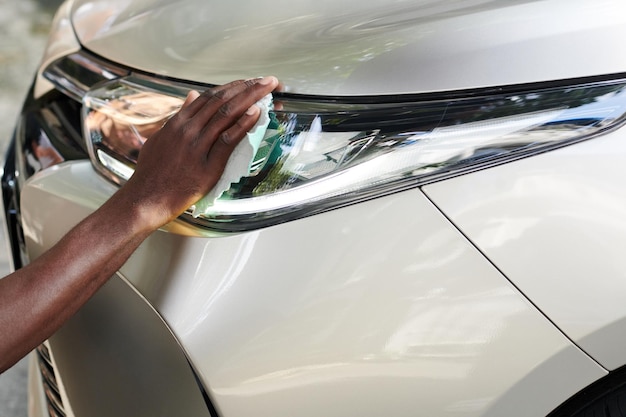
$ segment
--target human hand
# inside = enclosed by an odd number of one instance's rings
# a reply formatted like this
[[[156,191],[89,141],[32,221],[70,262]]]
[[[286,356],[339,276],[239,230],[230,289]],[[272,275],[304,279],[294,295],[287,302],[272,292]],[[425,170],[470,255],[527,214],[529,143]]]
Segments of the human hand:
[[[116,195],[116,204],[127,204],[138,214],[143,227],[153,230],[174,219],[206,194],[218,181],[233,150],[258,119],[261,110],[253,104],[279,86],[276,77],[266,77],[260,79],[240,80],[205,91],[201,94],[191,92],[179,112],[175,115],[156,133],[147,140],[140,152],[135,173]]]

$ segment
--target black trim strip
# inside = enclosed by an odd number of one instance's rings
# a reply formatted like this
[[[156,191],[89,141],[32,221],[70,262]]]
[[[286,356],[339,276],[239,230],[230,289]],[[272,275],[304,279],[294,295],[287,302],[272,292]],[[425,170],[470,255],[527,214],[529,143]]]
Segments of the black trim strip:
[[[484,97],[502,94],[530,92],[537,89],[556,88],[570,85],[593,84],[613,80],[626,79],[626,72],[581,77],[577,77],[555,80],[531,82],[488,87],[482,87],[465,89],[403,94],[384,94],[351,96],[343,95],[321,95],[277,92],[273,94],[275,100],[304,101],[313,101],[322,103],[351,104],[363,104],[400,103],[409,101],[414,102],[438,100],[453,100],[463,98]],[[196,82],[136,69],[115,63],[85,48],[82,52],[104,63],[108,63],[108,67],[117,67],[130,73],[146,76],[165,81],[192,86],[209,88],[216,84]]]

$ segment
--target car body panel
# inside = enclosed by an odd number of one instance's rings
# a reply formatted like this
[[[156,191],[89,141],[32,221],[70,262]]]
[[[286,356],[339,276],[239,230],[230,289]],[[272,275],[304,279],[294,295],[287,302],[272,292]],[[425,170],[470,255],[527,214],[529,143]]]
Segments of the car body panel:
[[[153,233],[84,308],[47,342],[69,416],[211,415],[225,417],[402,416],[533,417],[546,415],[583,390],[626,363],[624,335],[626,311],[621,300],[626,291],[622,256],[626,194],[622,189],[625,129],[574,145],[450,179],[247,232],[222,233],[181,218]],[[55,20],[57,39],[51,43],[20,118],[3,179],[5,211],[13,232],[14,258],[24,263],[41,255],[78,222],[99,208],[118,188],[95,171],[83,149],[54,166],[29,171],[24,163],[43,132],[59,143],[82,143],[81,101],[89,89],[106,80],[104,69],[114,78],[131,72],[164,86],[180,81],[203,88],[241,78],[275,74],[295,98],[330,103],[376,103],[383,94],[388,102],[489,96],[509,86],[532,95],[533,83],[568,85],[606,79],[625,72],[626,58],[609,47],[626,36],[626,5],[620,0],[571,0],[337,1],[276,0],[270,8],[260,1],[150,0],[68,0]],[[43,380],[31,375],[31,417],[44,416],[50,380],[42,368]],[[99,62],[78,59],[56,69],[57,58],[80,48]],[[89,65],[96,77],[73,91],[71,82]]]
[[[607,373],[574,345],[520,294],[435,208],[418,188],[288,223],[251,232],[220,236],[194,237],[178,233],[175,226],[157,232],[146,240],[120,271],[114,285],[135,288],[170,328],[203,382],[220,415],[242,417],[287,415],[296,417],[357,415],[378,416],[393,410],[394,416],[430,415],[499,416],[503,415],[530,416],[544,415],[579,390]],[[59,239],[69,228],[107,199],[116,188],[98,175],[88,162],[68,162],[33,175],[22,191],[23,223],[29,252],[35,257]],[[112,335],[120,325],[109,317],[116,314],[116,297],[110,297],[98,309],[103,319],[88,321],[95,327],[103,326]],[[59,333],[52,340],[52,350],[65,337],[66,351],[72,337]],[[104,357],[88,347],[81,355],[88,359]],[[65,368],[81,367],[81,358],[64,361]],[[66,385],[73,372],[65,371]]]
[[[68,395],[63,403],[66,408],[68,403],[76,416],[155,416],[187,416],[210,417],[211,414],[191,367],[177,342],[159,316],[141,296],[119,276],[114,276],[69,320],[48,341],[56,365],[55,371]]]
[[[626,128],[613,133],[554,151],[424,187],[425,192],[451,220],[504,274],[572,339],[584,350],[607,368],[613,369],[625,365],[626,340],[623,336],[626,331],[626,260],[623,253],[626,243],[626,163]]]
[[[191,81],[219,84],[238,78],[276,75],[290,93],[342,95],[398,94],[442,91],[564,79],[622,72],[626,70],[626,58],[618,52],[604,49],[607,40],[626,38],[626,6],[622,0],[597,0],[497,1],[475,0],[441,1],[287,0],[274,1],[270,9],[264,2],[249,1],[163,0],[75,0],[72,19],[79,40],[88,49],[104,57],[139,70]]]
[[[42,381],[42,377],[38,363],[37,355],[33,352],[28,358],[28,391],[29,395],[28,412],[28,417],[49,417],[49,415],[46,404],[47,404]]]

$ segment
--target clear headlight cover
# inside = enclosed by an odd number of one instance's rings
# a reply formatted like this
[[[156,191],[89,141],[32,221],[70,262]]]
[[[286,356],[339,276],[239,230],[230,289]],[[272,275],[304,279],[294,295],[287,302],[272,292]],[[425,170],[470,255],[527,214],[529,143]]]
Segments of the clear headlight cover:
[[[218,200],[209,213],[194,221],[215,229],[229,231],[254,229],[309,215],[461,174],[465,172],[509,161],[592,137],[622,124],[626,110],[626,79],[504,92],[469,92],[467,98],[458,94],[438,99],[435,95],[329,99],[279,94],[283,110],[273,112],[269,128],[254,160],[251,172]],[[83,98],[85,134],[91,147],[91,156],[95,167],[120,184],[132,175],[138,153],[146,139],[179,109],[188,91],[185,87],[151,83],[139,78],[128,77],[110,82],[88,92]]]

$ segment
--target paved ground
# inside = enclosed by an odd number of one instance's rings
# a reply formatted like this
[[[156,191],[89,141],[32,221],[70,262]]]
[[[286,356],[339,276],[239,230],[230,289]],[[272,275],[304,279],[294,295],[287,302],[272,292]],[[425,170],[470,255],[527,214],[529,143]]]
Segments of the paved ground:
[[[57,0],[0,0],[0,153],[3,153],[10,135],[24,95],[30,83],[45,45],[53,9],[61,2]],[[0,376],[0,417],[27,417],[26,395],[26,362],[25,360]],[[0,227],[0,276],[6,275],[9,271],[8,257],[3,230]]]

